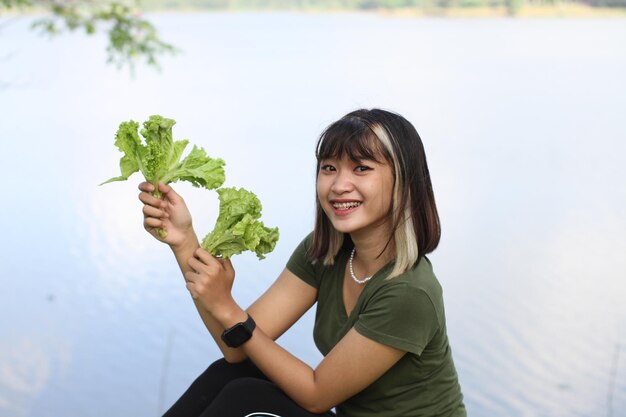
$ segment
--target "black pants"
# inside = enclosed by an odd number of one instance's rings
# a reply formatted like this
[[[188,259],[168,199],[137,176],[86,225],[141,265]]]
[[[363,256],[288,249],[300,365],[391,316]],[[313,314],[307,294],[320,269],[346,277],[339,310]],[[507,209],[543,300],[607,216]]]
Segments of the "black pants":
[[[256,366],[249,361],[231,365],[222,358],[212,364],[204,373],[199,376],[175,404],[162,417],[320,417],[334,417],[335,413],[329,412],[321,415],[308,412],[293,401],[274,384],[267,379]]]

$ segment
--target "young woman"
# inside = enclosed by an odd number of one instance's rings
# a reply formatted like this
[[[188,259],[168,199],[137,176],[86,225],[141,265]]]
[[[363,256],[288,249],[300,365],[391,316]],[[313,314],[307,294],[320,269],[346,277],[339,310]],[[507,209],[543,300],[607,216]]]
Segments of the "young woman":
[[[295,250],[276,282],[245,311],[230,295],[235,273],[231,261],[214,258],[199,247],[191,217],[181,197],[171,187],[161,184],[162,202],[149,194],[154,188],[146,182],[140,185],[145,228],[155,237],[157,227],[168,231],[164,242],[170,245],[185,278],[186,286],[204,323],[225,356],[210,366],[164,416],[242,417],[263,416],[297,417],[321,415],[347,417],[456,417],[467,416],[447,337],[442,291],[426,255],[438,247],[440,226],[422,142],[414,127],[400,115],[379,109],[354,111],[329,126],[320,137],[317,147],[317,211],[314,230]],[[314,339],[324,358],[314,370],[274,342],[317,301]]]

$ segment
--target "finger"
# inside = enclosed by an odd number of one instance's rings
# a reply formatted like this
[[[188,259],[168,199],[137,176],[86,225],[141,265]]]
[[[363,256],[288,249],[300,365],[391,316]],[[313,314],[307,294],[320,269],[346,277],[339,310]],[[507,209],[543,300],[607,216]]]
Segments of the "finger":
[[[148,230],[162,228],[164,227],[163,221],[157,218],[145,218],[144,221],[144,228]]]
[[[168,185],[161,182],[159,182],[159,191],[163,194],[164,198],[174,205],[183,201],[182,197],[176,193],[172,187]]]
[[[138,197],[140,201],[144,203],[145,204],[155,207],[159,207],[164,208],[166,207],[166,203],[162,200],[155,197],[151,194],[145,191],[140,193]]]
[[[145,181],[141,183],[138,185],[139,190],[146,192],[151,193],[154,191],[154,185],[149,182]]]
[[[197,274],[203,271],[206,267],[206,265],[195,257],[191,257],[188,261],[188,266]]]
[[[197,259],[201,260],[204,264],[209,265],[213,264],[216,260],[216,258],[209,254],[206,250],[201,247],[200,247],[195,250],[194,255]]]
[[[233,265],[229,258],[215,258],[225,272],[232,272],[236,269],[232,267],[234,266]]]
[[[160,218],[165,218],[170,217],[168,213],[160,209],[153,207],[149,205],[144,205],[143,209],[143,213],[145,217]]]
[[[224,270],[228,272],[234,272],[234,268],[230,259],[231,258],[219,258],[218,260]]]
[[[143,191],[137,196],[142,203],[157,207],[161,205],[162,201],[153,196],[150,193]]]
[[[188,283],[195,283],[198,277],[198,275],[197,273],[192,271],[189,271],[184,274],[185,281]]]
[[[158,182],[159,191],[162,193],[167,193],[174,192],[173,188],[169,185],[164,183],[161,181]]]
[[[190,293],[193,299],[197,299],[198,297],[195,284],[192,282],[187,282],[186,285],[186,287]]]

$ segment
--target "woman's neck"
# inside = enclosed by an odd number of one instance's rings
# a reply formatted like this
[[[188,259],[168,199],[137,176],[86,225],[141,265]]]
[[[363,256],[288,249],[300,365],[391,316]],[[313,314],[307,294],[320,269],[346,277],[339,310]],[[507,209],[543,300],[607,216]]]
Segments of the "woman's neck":
[[[362,275],[371,276],[395,258],[395,245],[392,239],[387,246],[387,240],[383,240],[378,236],[369,236],[361,238],[355,236],[351,236],[353,242],[356,250],[353,264],[357,264]]]

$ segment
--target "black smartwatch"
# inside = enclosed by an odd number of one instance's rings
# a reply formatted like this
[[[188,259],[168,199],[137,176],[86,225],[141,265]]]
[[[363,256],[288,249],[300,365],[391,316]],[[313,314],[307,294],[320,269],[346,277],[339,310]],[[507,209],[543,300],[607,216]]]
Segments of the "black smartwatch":
[[[222,333],[221,338],[228,347],[233,348],[238,348],[251,338],[253,332],[256,326],[256,324],[249,314],[245,322],[241,322],[236,324]]]

